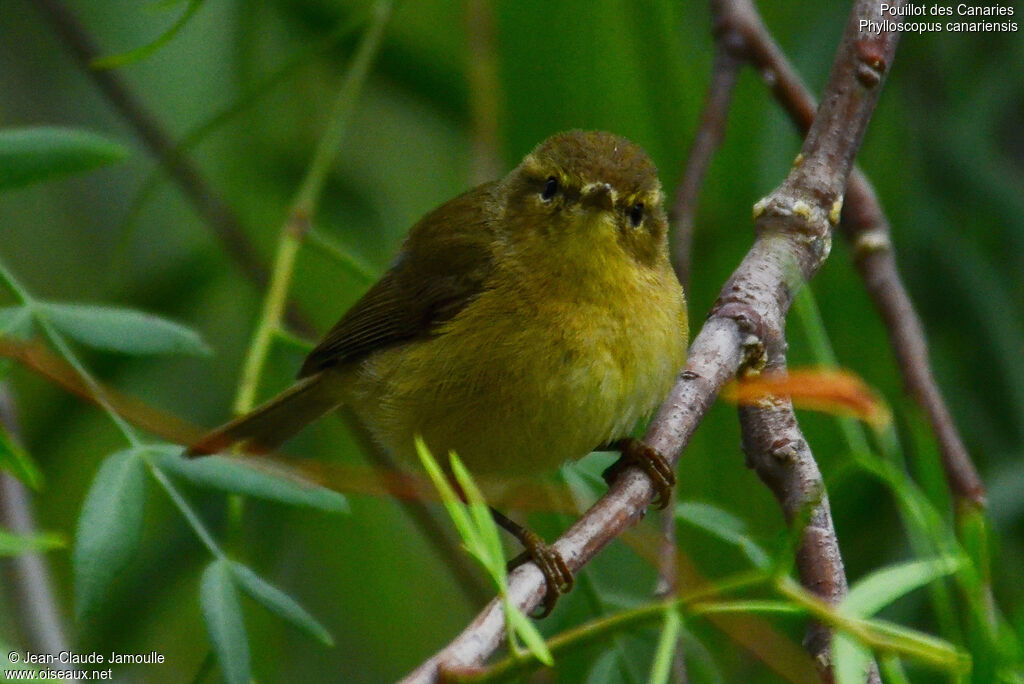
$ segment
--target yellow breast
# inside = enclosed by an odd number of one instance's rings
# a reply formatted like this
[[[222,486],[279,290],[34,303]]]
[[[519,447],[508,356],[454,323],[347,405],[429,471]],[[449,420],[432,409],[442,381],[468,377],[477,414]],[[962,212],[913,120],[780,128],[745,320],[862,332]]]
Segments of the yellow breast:
[[[387,449],[401,457],[413,459],[413,436],[420,433],[437,455],[454,449],[473,472],[511,474],[554,469],[567,460],[580,458],[602,444],[624,436],[663,399],[685,360],[686,316],[682,290],[665,262],[663,269],[631,269],[632,277],[603,278],[582,288],[563,273],[556,277],[542,267],[515,278],[500,278],[501,285],[486,290],[430,338],[375,353],[354,370],[348,403]],[[523,278],[547,278],[544,282],[522,283]]]

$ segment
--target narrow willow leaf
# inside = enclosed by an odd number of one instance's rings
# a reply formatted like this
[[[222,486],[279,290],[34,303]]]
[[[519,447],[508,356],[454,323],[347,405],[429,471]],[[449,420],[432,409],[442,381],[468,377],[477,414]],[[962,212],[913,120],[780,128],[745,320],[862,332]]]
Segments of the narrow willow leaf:
[[[755,567],[763,569],[768,568],[771,564],[770,556],[746,534],[746,527],[742,520],[722,509],[708,504],[697,502],[681,502],[676,505],[675,516],[677,521],[685,522],[701,529],[726,542],[739,548]]]
[[[39,302],[36,306],[36,314],[42,316],[61,331],[83,344],[99,349],[137,355],[177,353],[195,355],[208,355],[212,352],[196,332],[184,326],[153,315],[130,309],[92,305]]]
[[[0,336],[4,336],[13,337],[19,339],[28,339],[32,334],[32,311],[30,307],[26,306],[18,306],[16,307],[0,307]]]
[[[879,657],[879,667],[884,681],[888,684],[911,684],[903,668],[902,663],[899,658],[890,654]]]
[[[840,604],[839,610],[848,616],[868,617],[902,596],[943,576],[954,573],[962,564],[961,560],[946,556],[927,560],[915,561],[894,565],[874,572],[854,584],[848,595]]]
[[[422,438],[417,435],[415,439],[415,448],[423,466],[439,494],[461,538],[471,553],[478,544],[477,536],[469,515],[458,496]]]
[[[0,469],[9,473],[31,488],[38,491],[43,483],[43,477],[41,472],[26,450],[12,438],[2,426],[0,426]]]
[[[225,679],[229,684],[248,684],[250,680],[250,655],[242,612],[229,561],[216,559],[203,572],[200,587],[200,601],[202,614],[218,661]]]
[[[530,652],[542,663],[550,667],[554,664],[553,656],[535,624],[531,621],[510,601],[506,600],[505,607],[508,623]]]
[[[129,449],[112,454],[104,461],[92,482],[79,517],[72,559],[76,597],[76,615],[80,620],[94,612],[105,597],[111,583],[125,569],[136,554],[142,527],[145,497],[144,467],[137,450]]]
[[[84,131],[64,128],[42,127],[0,130],[0,191],[90,170],[123,160],[128,154],[125,148],[98,135]]]
[[[91,68],[100,70],[118,68],[138,62],[153,54],[166,44],[172,40],[199,8],[203,0],[190,0],[188,5],[182,15],[170,28],[151,42],[125,53],[93,59],[90,64]]]
[[[738,600],[734,601],[726,601],[702,603],[692,606],[688,610],[690,614],[701,615],[716,613],[765,614],[799,615],[806,613],[806,609],[789,601],[773,600]]]
[[[479,546],[476,554],[502,591],[506,591],[507,583],[507,571],[499,532],[481,491],[455,452],[450,452],[451,471],[465,494],[476,533],[474,537]]]
[[[848,635],[842,632],[837,632],[833,638],[832,649],[832,658],[836,684],[864,684],[867,672],[872,660],[872,652]]]
[[[189,460],[182,457],[178,447],[151,447],[149,452],[158,466],[166,472],[197,486],[298,506],[307,507],[334,513],[349,513],[348,500],[342,495],[328,489],[290,479],[284,474],[276,475],[245,463],[242,459],[212,456]]]
[[[602,652],[600,656],[590,663],[590,666],[583,684],[604,684],[611,681],[618,681],[623,678],[621,676],[622,669],[627,666],[621,662],[621,658],[617,649],[607,649]]]
[[[63,536],[57,533],[49,532],[26,535],[20,535],[4,529],[0,528],[0,557],[14,556],[31,552],[42,552],[65,547],[67,542]]]
[[[677,646],[682,628],[682,621],[678,612],[674,606],[666,607],[664,624],[660,634],[651,670],[651,674],[648,681],[652,684],[665,684],[670,681],[672,670],[672,664],[675,657]]]
[[[274,614],[306,632],[325,645],[333,647],[334,641],[330,633],[290,596],[267,582],[249,568],[237,562],[231,562],[230,567],[239,588]]]
[[[910,628],[889,621],[873,618],[861,620],[864,626],[875,633],[876,637],[887,643],[887,650],[914,658],[933,667],[959,672],[967,672],[971,666],[971,654],[960,650],[947,640]]]

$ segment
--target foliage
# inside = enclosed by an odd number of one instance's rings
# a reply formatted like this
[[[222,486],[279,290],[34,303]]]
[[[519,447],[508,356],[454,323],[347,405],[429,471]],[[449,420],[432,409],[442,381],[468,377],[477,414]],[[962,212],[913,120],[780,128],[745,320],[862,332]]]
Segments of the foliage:
[[[969,667],[971,681],[1021,681],[1024,631],[1022,456],[1024,446],[1024,200],[1023,85],[1005,70],[1024,58],[1020,35],[939,33],[906,36],[859,159],[890,215],[900,266],[927,330],[939,383],[991,493],[989,512],[965,511],[954,522],[934,440],[900,383],[885,335],[841,243],[790,317],[791,366],[838,365],[864,379],[892,409],[895,427],[864,428],[853,420],[800,411],[801,424],[825,475],[852,591],[838,609],[823,607],[791,580],[792,539],[771,496],[742,464],[733,406],[714,407],[682,459],[676,519],[682,562],[706,583],[684,588],[677,603],[652,602],[651,544],[610,547],[592,563],[551,617],[537,625],[555,659],[557,681],[661,681],[679,634],[692,682],[774,682],[806,665],[760,654],[743,639],[762,627],[796,654],[809,616],[835,626],[839,681],[861,672],[866,646],[877,657],[886,681],[948,681]],[[699,113],[710,66],[711,27],[702,3],[494,3],[495,87],[480,92],[461,3],[421,0],[397,4],[367,70],[337,102],[375,17],[373,2],[204,3],[190,0],[156,13],[115,3],[78,3],[73,10],[108,53],[125,58],[116,70],[177,141],[268,266],[278,249],[281,226],[317,168],[312,237],[296,249],[283,297],[299,304],[317,330],[324,331],[388,264],[405,230],[427,210],[468,187],[480,117],[496,111],[497,165],[504,171],[547,134],[571,127],[610,129],[644,144],[658,164],[668,195],[678,179]],[[47,549],[62,614],[78,616],[71,629],[76,650],[164,653],[167,664],[127,666],[118,677],[186,682],[202,671],[211,651],[224,679],[377,681],[398,678],[460,630],[479,606],[392,499],[341,495],[224,457],[185,464],[176,446],[145,437],[111,413],[39,380],[23,367],[0,358],[0,372],[19,408],[21,432],[0,431],[0,467],[33,487],[41,534],[26,536],[0,530],[0,555]],[[16,3],[0,3],[3,109],[0,125],[0,332],[43,341],[99,389],[101,383],[204,426],[228,417],[266,292],[250,282],[181,187],[53,39],[45,20]],[[689,303],[695,330],[750,242],[750,206],[782,178],[800,143],[757,79],[748,73],[739,83],[726,137],[702,192]],[[833,3],[761,3],[765,21],[815,91],[823,83],[847,9]],[[285,386],[297,367],[303,345],[282,320],[270,320],[253,390],[255,400]],[[363,462],[355,439],[339,421],[326,419],[286,448],[288,452],[344,464]],[[600,455],[565,469],[581,502],[593,499]],[[4,587],[0,642],[26,651]],[[556,514],[532,514],[531,525],[553,537],[570,519]]]

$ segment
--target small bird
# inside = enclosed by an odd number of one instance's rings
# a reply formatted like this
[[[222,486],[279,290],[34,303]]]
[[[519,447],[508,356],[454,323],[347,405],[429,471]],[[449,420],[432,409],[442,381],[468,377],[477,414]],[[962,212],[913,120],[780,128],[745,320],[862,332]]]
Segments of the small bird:
[[[391,267],[341,318],[303,362],[297,383],[256,409],[205,435],[187,454],[213,454],[239,442],[246,452],[271,451],[313,420],[342,405],[353,411],[379,445],[398,458],[415,463],[414,437],[419,434],[434,453],[456,452],[473,474],[518,475],[549,470],[603,448],[619,447],[624,456],[605,473],[609,483],[625,466],[636,465],[651,474],[663,503],[674,484],[674,474],[661,454],[627,435],[663,400],[685,360],[688,331],[684,293],[669,263],[664,197],[654,164],[641,147],[612,133],[571,131],[554,135],[537,146],[506,178],[476,187],[433,210],[412,227]],[[524,543],[527,552],[514,562],[537,561],[548,581],[545,615],[574,580],[564,561],[536,535],[495,511],[495,519]]]

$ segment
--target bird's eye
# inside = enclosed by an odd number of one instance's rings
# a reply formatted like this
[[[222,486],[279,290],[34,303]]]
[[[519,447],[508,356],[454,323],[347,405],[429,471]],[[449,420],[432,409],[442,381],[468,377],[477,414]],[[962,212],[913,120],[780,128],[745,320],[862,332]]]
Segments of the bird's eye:
[[[644,204],[641,202],[637,202],[631,207],[629,214],[629,220],[633,227],[638,227],[643,220],[644,212]]]
[[[540,197],[545,201],[549,201],[554,197],[558,190],[558,181],[554,176],[550,176],[547,180]]]

